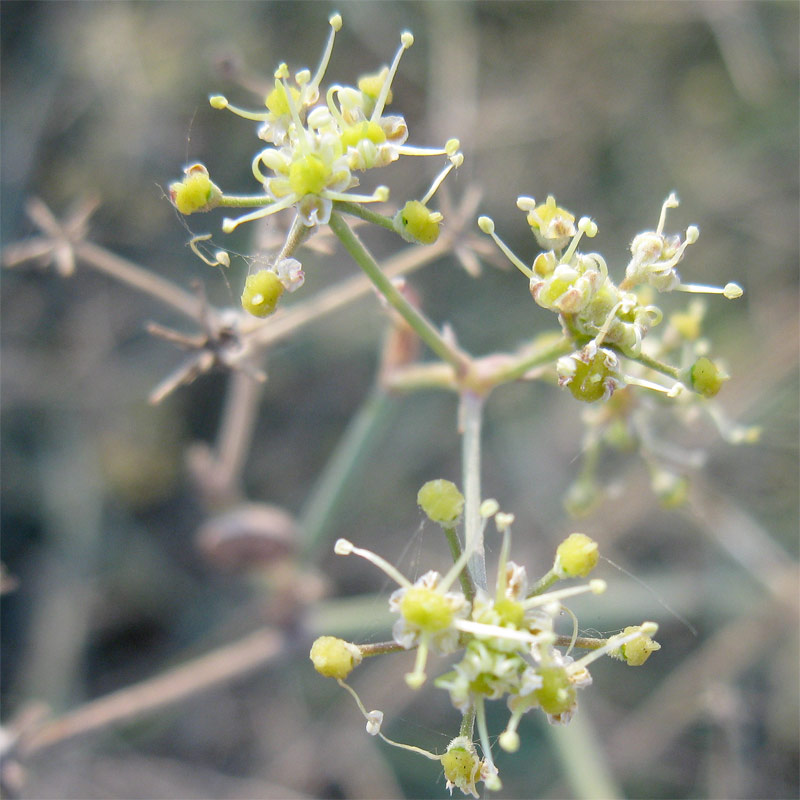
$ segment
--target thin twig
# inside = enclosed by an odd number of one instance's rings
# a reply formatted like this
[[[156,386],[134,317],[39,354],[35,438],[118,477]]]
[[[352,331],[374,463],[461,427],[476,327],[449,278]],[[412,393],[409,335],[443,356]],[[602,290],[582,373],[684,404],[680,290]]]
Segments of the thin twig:
[[[278,631],[263,628],[238,641],[169,670],[153,678],[93,700],[46,723],[24,738],[19,748],[25,756],[41,751],[71,738],[135,719],[142,716],[178,703],[193,695],[263,667],[284,652],[285,639]]]
[[[263,383],[256,380],[249,374],[236,370],[229,376],[225,401],[219,431],[217,436],[215,465],[217,472],[217,485],[224,487],[224,493],[234,497],[238,492],[238,486],[251,444]]]
[[[81,241],[73,245],[78,258],[93,268],[135,288],[170,306],[196,322],[199,318],[203,304],[196,294],[187,292],[171,282],[162,278],[155,274],[88,241]]]

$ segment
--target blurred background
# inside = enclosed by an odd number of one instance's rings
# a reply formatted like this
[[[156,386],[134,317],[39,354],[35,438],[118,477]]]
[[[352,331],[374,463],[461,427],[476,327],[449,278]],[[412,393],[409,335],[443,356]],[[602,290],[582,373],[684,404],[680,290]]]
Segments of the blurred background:
[[[659,621],[662,650],[639,670],[600,661],[572,726],[556,731],[535,714],[522,721],[522,752],[497,757],[507,797],[647,797],[789,798],[798,794],[798,358],[798,7],[797,3],[699,2],[18,2],[2,4],[2,245],[35,235],[25,202],[39,196],[58,218],[90,195],[102,200],[90,223],[90,240],[186,288],[199,279],[215,305],[235,304],[245,273],[240,261],[225,273],[202,264],[185,245],[190,235],[164,194],[187,162],[202,161],[227,192],[253,192],[250,160],[259,147],[253,124],[208,106],[210,92],[255,109],[262,100],[241,85],[266,86],[277,63],[316,68],[333,10],[344,16],[325,84],[350,82],[392,60],[402,29],[416,36],[395,80],[393,108],[406,117],[412,143],[433,145],[458,136],[467,160],[447,185],[454,204],[475,185],[501,236],[528,262],[538,252],[515,198],[553,193],[567,209],[598,221],[596,247],[619,278],[634,234],[655,227],[663,199],[674,189],[681,199],[665,230],[701,229],[680,270],[686,282],[742,284],[746,295],[736,303],[710,298],[706,332],[732,376],[718,400],[726,416],[764,431],[758,444],[732,446],[701,418],[688,441],[707,455],[684,508],[662,510],[634,453],[603,465],[606,499],[579,523],[565,513],[562,498],[579,471],[583,408],[566,393],[539,383],[501,387],[488,401],[484,440],[484,492],[516,515],[514,557],[536,575],[548,570],[556,544],[575,528],[594,536],[608,559],[597,572],[611,584],[602,602],[573,604],[585,630],[613,631],[646,618]],[[215,371],[152,407],[150,392],[186,355],[144,329],[149,320],[195,334],[186,321],[148,297],[80,265],[71,279],[25,265],[2,273],[2,556],[7,572],[2,610],[2,712],[9,742],[41,713],[59,715],[276,625],[282,637],[273,658],[173,703],[9,756],[2,767],[6,793],[32,798],[446,797],[438,766],[371,739],[349,695],[315,674],[307,658],[310,636],[336,628],[356,642],[388,639],[385,602],[391,587],[370,566],[331,555],[337,535],[375,549],[412,576],[446,562],[446,548],[414,505],[418,485],[434,476],[460,480],[454,397],[436,392],[394,398],[383,405],[317,550],[301,571],[223,572],[197,549],[196,535],[209,513],[186,461],[217,436],[227,377]],[[269,372],[244,470],[245,496],[299,514],[373,383],[386,318],[371,295],[314,322],[269,350]],[[450,323],[472,354],[510,350],[556,321],[533,304],[520,275],[486,264],[477,280],[447,255],[412,277],[425,311],[437,324]],[[352,677],[368,707],[385,710],[387,736],[441,752],[457,731],[458,716],[440,690],[411,695],[402,682],[410,656],[371,660]],[[411,158],[381,174],[396,199],[422,196],[438,166]],[[357,271],[340,252],[304,256],[306,298]],[[254,225],[222,237],[219,214],[186,220],[193,233],[214,232],[217,243],[254,253]],[[338,598],[368,597],[283,615],[278,600],[324,594]],[[394,238],[379,230],[368,242],[379,257],[398,249]],[[585,781],[592,752],[605,757],[605,779]],[[490,729],[502,731],[506,710],[491,708]]]

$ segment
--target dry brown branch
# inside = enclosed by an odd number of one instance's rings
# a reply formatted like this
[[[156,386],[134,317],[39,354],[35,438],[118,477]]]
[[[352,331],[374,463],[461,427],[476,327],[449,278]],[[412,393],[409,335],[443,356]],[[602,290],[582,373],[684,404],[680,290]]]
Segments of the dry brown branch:
[[[96,699],[45,723],[23,736],[19,749],[23,756],[33,754],[71,738],[131,720],[185,700],[189,696],[242,676],[264,666],[281,654],[284,648],[284,638],[278,631],[263,629],[250,634],[238,641],[169,670],[155,677]]]

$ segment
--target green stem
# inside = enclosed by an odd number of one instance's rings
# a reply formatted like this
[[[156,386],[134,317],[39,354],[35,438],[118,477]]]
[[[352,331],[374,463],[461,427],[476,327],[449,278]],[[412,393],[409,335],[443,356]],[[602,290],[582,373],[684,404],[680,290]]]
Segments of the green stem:
[[[373,211],[362,204],[342,201],[338,201],[334,204],[338,210],[348,214],[385,228],[397,234],[392,218],[386,216]]]
[[[343,244],[345,248],[393,308],[399,312],[417,334],[440,358],[453,366],[459,375],[464,373],[469,369],[470,363],[468,357],[446,341],[430,322],[407,301],[382,271],[370,253],[339,214],[333,211],[329,223],[330,228]]]
[[[610,800],[623,797],[620,787],[616,783],[608,765],[602,744],[602,738],[594,727],[588,713],[582,711],[573,718],[569,725],[556,726],[550,725],[545,726],[550,739],[562,764],[563,772],[572,789],[572,796],[586,800]]]
[[[557,635],[553,644],[557,647],[569,647],[571,644],[577,648],[589,650],[595,650],[601,648],[606,644],[607,640],[602,638],[578,637],[573,641],[571,636],[567,635]]]
[[[559,580],[559,576],[552,569],[537,581],[528,593],[527,597],[534,597],[539,595],[546,591]]]
[[[626,357],[649,368],[668,376],[676,380],[680,380],[679,374],[680,370],[678,368],[660,361],[643,353],[636,356],[631,355],[621,351],[617,351]]]
[[[457,563],[462,554],[461,546],[455,528],[443,528],[445,535],[447,539],[454,562]],[[468,571],[462,569],[459,575],[462,590],[466,598],[472,603],[475,595],[475,589],[470,575]]]
[[[266,207],[270,205],[274,202],[271,198],[264,194],[259,195],[249,196],[222,195],[218,200],[217,207],[243,208],[262,207]]]
[[[364,644],[357,645],[363,658],[399,652],[406,652],[406,648],[402,645],[394,641],[389,641],[380,643]]]
[[[281,250],[276,259],[276,263],[291,256],[295,251],[309,235],[312,229],[304,224],[299,214],[297,214],[289,231],[287,237]]]
[[[569,338],[562,337],[541,349],[535,349],[523,355],[519,361],[497,372],[493,377],[493,383],[497,385],[520,379],[528,372],[535,368],[555,361],[562,356],[566,355],[574,350],[574,344]]]
[[[465,712],[464,712],[460,726],[459,735],[466,738],[471,742],[473,738],[473,732],[476,713],[474,704],[471,704]]]
[[[481,461],[481,430],[483,403],[484,398],[470,391],[465,391],[461,394],[459,411],[462,434],[462,478],[465,501],[464,513],[465,525],[465,549],[470,553],[469,570],[475,586],[487,590],[485,556],[479,507],[481,502],[480,475]]]
[[[335,517],[335,512],[351,482],[352,474],[366,454],[371,439],[386,419],[392,407],[390,399],[377,385],[371,392],[350,422],[333,454],[328,460],[300,516],[300,525],[304,538],[302,551],[307,557],[323,540]]]

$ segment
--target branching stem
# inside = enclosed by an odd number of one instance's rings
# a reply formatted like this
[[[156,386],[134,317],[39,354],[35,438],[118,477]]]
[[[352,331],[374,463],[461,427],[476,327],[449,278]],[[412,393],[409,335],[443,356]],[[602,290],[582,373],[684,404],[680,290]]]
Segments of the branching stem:
[[[442,359],[453,366],[459,374],[467,373],[471,362],[467,356],[444,338],[428,320],[407,301],[382,271],[370,253],[339,214],[333,211],[329,223],[331,229],[340,240],[348,252],[394,309],[395,308],[423,341]]]

